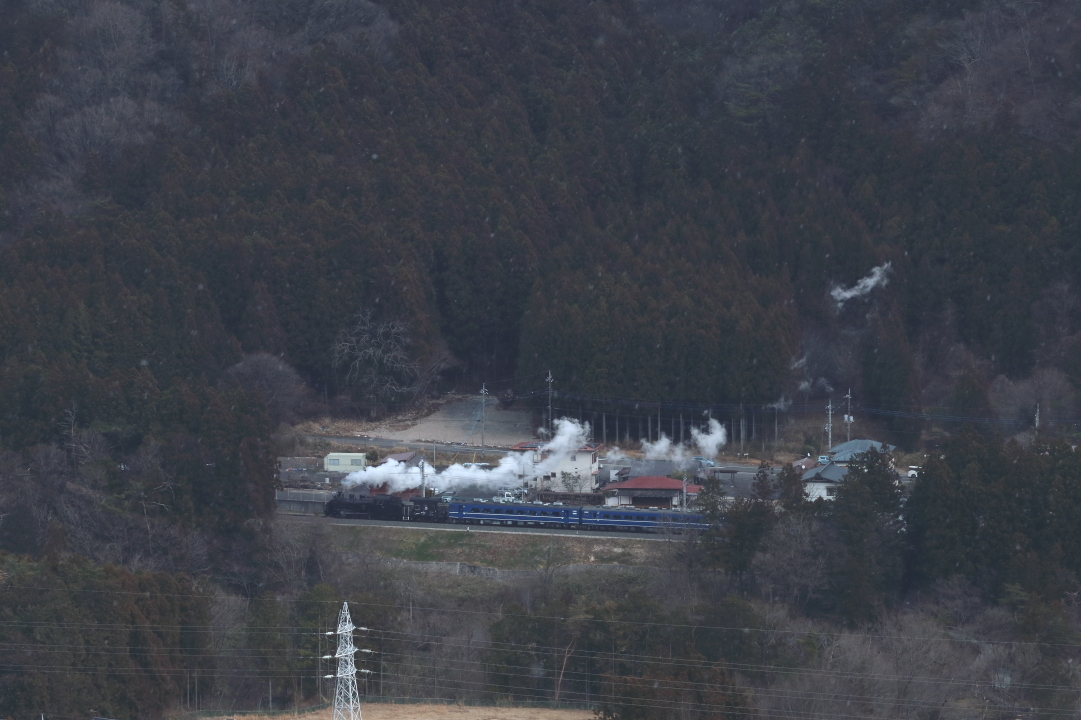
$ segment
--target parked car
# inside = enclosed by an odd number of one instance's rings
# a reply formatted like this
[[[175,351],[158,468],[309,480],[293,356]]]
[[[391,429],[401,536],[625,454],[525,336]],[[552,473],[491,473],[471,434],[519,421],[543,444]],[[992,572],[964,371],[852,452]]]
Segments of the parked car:
[[[921,467],[917,466],[909,466],[907,474],[907,477],[913,479],[918,477],[920,470],[921,472]]]
[[[715,467],[716,463],[712,460],[710,460],[702,456],[695,456],[691,459],[698,463],[702,467]]]

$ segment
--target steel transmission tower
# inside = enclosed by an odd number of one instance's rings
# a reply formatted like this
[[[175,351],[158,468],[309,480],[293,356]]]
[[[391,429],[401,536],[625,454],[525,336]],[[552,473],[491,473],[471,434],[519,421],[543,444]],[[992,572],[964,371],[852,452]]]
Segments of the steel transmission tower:
[[[353,632],[355,628],[351,621],[347,603],[343,603],[338,625],[338,648],[335,656],[338,662],[334,707],[333,720],[362,720],[356,674],[354,655],[356,651],[353,642]]]

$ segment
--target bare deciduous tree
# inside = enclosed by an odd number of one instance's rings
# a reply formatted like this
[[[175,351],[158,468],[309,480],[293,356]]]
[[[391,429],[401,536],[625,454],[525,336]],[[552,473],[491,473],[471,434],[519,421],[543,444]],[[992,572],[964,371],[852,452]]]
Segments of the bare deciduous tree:
[[[332,358],[334,367],[344,369],[347,381],[360,389],[365,401],[369,403],[374,411],[377,406],[409,394],[415,394],[416,381],[420,374],[418,363],[410,356],[409,349],[411,342],[410,329],[407,323],[399,320],[375,320],[371,311],[365,308],[354,317],[352,325],[340,333],[333,348]]]
[[[1039,368],[1027,379],[1015,381],[1001,375],[993,381],[989,394],[992,405],[1000,417],[1026,424],[1035,424],[1035,411],[1039,408],[1041,428],[1053,427],[1058,421],[1072,416],[1075,406],[1075,399],[1072,386],[1065,374],[1055,368]]]
[[[304,383],[294,369],[280,358],[266,353],[253,353],[225,371],[225,381],[233,383],[247,391],[258,394],[263,400],[274,423],[291,421],[304,397]]]
[[[787,601],[801,607],[820,595],[828,585],[831,568],[835,567],[840,546],[832,537],[831,529],[818,520],[809,516],[795,514],[783,517],[768,534],[752,563],[752,569],[762,587],[773,600]]]

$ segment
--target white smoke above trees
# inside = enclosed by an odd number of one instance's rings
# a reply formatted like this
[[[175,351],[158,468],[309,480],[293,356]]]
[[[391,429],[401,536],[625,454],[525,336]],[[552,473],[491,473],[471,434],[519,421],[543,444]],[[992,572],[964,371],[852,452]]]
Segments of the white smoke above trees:
[[[703,457],[710,458],[715,458],[719,451],[727,442],[726,430],[716,419],[709,419],[709,430],[704,432],[693,427],[691,430],[693,441],[700,449]]]
[[[662,432],[659,440],[652,442],[647,441],[642,444],[646,459],[669,460],[682,468],[690,466],[693,461],[695,447],[701,456],[710,459],[715,458],[719,451],[727,442],[726,431],[723,425],[714,419],[709,419],[708,430],[701,430],[691,427],[692,443],[675,443]]]
[[[690,466],[692,454],[688,445],[680,443],[675,443],[662,432],[660,438],[654,442],[644,441],[642,446],[646,459],[672,460],[679,467]]]
[[[555,420],[555,434],[552,440],[543,444],[535,451],[542,458],[536,463],[532,462],[534,451],[508,454],[494,467],[467,466],[457,462],[439,473],[429,464],[423,461],[423,483],[444,491],[469,486],[477,486],[493,492],[557,471],[566,458],[576,453],[588,441],[590,425],[567,418]],[[727,441],[725,428],[716,420],[710,419],[707,430],[691,429],[693,441],[689,444],[675,443],[664,434],[657,442],[643,442],[646,459],[665,459],[674,461],[680,468],[692,464],[692,455],[695,447],[703,457],[714,458]],[[379,465],[370,466],[347,475],[343,481],[344,488],[360,486],[379,487],[386,484],[388,492],[399,492],[419,487],[422,482],[422,469],[389,459]],[[607,458],[625,457],[618,447],[613,449]]]
[[[536,452],[542,457],[538,463],[533,462],[533,451],[505,455],[495,467],[468,466],[456,463],[439,472],[425,461],[423,478],[427,486],[446,490],[473,485],[493,491],[519,485],[525,480],[532,479],[556,471],[564,459],[576,453],[588,439],[590,425],[566,418],[555,420],[555,434],[551,441],[544,443]],[[381,464],[351,473],[343,480],[343,487],[365,486],[378,487],[386,483],[390,492],[398,492],[419,487],[422,481],[421,466],[410,466],[390,459]]]
[[[873,268],[868,275],[862,278],[853,286],[847,289],[835,285],[830,293],[832,298],[840,309],[846,301],[867,295],[874,289],[878,287],[884,287],[888,282],[887,274],[891,267],[891,263],[887,262],[882,265]]]

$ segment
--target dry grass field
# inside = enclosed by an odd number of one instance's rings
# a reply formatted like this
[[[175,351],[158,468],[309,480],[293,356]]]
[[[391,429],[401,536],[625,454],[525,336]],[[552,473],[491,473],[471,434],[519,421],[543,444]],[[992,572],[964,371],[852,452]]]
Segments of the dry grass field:
[[[502,569],[534,569],[556,560],[558,564],[615,564],[637,566],[655,566],[663,562],[670,550],[665,543],[654,537],[599,538],[588,535],[580,536],[479,532],[362,526],[336,526],[335,530],[342,550],[415,561],[461,562]]]
[[[362,707],[363,720],[590,720],[595,716],[588,710],[506,707],[484,707],[438,704],[367,704]],[[320,711],[296,716],[311,720],[332,720],[333,710],[328,708]],[[244,720],[282,720],[289,715],[243,715]]]

